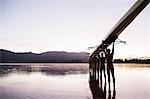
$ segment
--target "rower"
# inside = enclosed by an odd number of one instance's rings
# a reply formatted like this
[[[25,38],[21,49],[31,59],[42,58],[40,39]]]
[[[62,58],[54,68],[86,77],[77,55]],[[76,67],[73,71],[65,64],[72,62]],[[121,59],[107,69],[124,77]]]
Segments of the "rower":
[[[109,87],[110,89],[110,72],[111,74],[113,79],[114,89],[115,87],[115,80],[114,69],[113,62],[114,48],[114,41],[113,43],[112,52],[110,54],[110,49],[106,49],[108,50],[105,52],[107,63],[107,73],[108,77]]]

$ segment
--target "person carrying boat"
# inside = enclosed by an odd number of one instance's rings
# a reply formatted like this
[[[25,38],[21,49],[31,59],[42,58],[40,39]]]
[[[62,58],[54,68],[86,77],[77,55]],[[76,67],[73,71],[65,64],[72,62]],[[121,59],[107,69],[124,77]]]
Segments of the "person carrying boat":
[[[105,80],[106,80],[105,67],[105,60],[104,53],[102,51],[98,57],[100,58],[100,66],[101,64],[100,69],[100,78],[102,82],[102,71],[104,74]]]
[[[106,49],[105,56],[106,54],[107,67],[107,72],[109,85],[110,86],[110,73],[111,73],[113,80],[114,88],[115,86],[115,80],[114,69],[113,62],[114,48],[114,41],[113,43],[112,52],[110,52],[110,49]],[[109,87],[109,88],[110,88],[111,87]]]

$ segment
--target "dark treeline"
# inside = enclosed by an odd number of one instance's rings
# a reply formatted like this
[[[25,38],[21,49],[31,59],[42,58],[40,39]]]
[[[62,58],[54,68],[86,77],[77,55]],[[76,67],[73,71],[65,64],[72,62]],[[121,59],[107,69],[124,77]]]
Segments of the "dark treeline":
[[[137,63],[150,64],[150,59],[139,59],[136,58],[132,59],[116,59],[115,58],[114,63]]]

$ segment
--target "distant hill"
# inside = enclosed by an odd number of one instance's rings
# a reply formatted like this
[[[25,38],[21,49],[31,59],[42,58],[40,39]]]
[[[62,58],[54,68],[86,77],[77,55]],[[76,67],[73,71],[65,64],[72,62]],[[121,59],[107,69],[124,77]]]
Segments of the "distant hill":
[[[83,52],[79,53],[73,52],[56,51],[46,52],[38,54],[30,52],[18,53],[17,53],[10,51],[2,49],[0,49],[0,62],[3,63],[22,63],[29,62],[29,63],[33,62],[37,63],[36,62],[40,63],[41,62],[47,62],[45,63],[54,62],[88,62],[88,59],[90,55],[89,53]]]

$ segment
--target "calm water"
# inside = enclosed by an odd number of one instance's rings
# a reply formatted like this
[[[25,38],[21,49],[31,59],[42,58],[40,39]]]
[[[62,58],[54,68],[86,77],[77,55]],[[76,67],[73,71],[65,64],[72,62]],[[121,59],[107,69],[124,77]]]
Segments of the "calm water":
[[[86,64],[54,64],[50,63],[52,64],[0,64],[0,99],[93,99],[93,92],[95,93],[99,93],[102,91],[98,90],[94,89],[94,90],[90,88],[91,86],[89,82],[88,66],[90,65]],[[108,87],[106,87],[106,99],[108,99],[108,97],[112,97],[112,99],[150,99],[150,64],[115,64],[116,89],[116,93],[114,96],[113,89],[112,87],[111,90],[111,94],[109,94]]]

